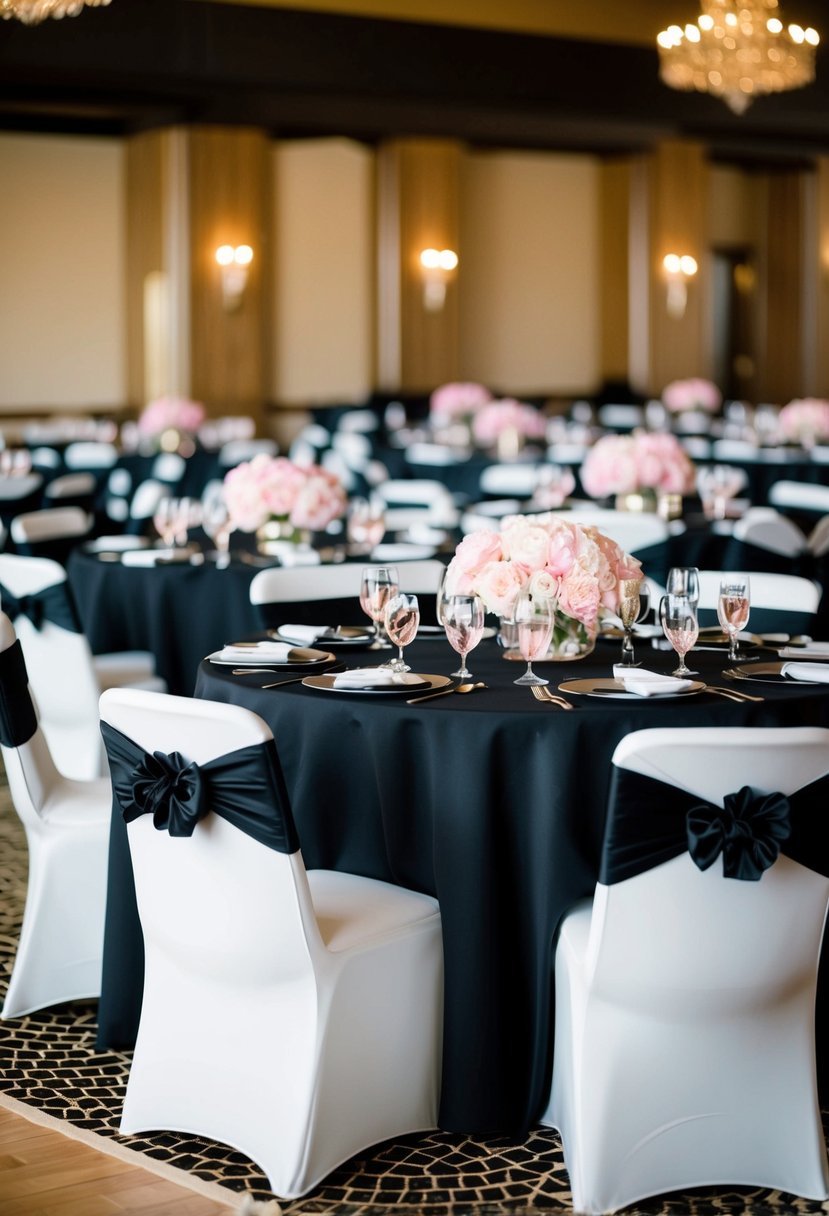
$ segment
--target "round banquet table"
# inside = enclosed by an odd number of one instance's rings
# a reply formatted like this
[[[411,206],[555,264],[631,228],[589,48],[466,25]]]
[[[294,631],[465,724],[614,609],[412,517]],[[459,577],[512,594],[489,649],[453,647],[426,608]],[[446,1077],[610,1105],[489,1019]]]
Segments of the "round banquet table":
[[[829,725],[829,686],[738,684],[766,698],[761,703],[737,703],[706,692],[669,699],[609,700],[573,695],[573,712],[536,702],[529,690],[512,684],[524,665],[503,659],[495,641],[487,639],[470,655],[469,668],[488,688],[467,696],[450,695],[411,706],[402,697],[317,690],[295,683],[268,690],[260,688],[280,675],[233,676],[229,669],[205,661],[199,669],[196,696],[253,708],[272,726],[289,792],[306,865],[364,874],[436,895],[441,905],[445,958],[444,1045],[440,1127],[470,1133],[524,1135],[541,1114],[549,1084],[552,1060],[554,939],[561,916],[577,900],[592,894],[599,870],[611,757],[618,740],[632,730],[654,726]],[[140,1005],[143,960],[124,824],[113,818],[103,986],[99,1012],[99,1047],[126,1045],[135,1031]],[[554,684],[567,677],[610,676],[620,643],[600,641],[593,655],[578,663],[540,666]],[[457,662],[444,639],[416,639],[406,652],[415,671],[448,675]],[[724,653],[698,652],[692,664],[708,682],[723,685]],[[669,672],[673,656],[638,643],[637,649],[649,668]],[[373,655],[341,651],[348,667],[377,661]]]

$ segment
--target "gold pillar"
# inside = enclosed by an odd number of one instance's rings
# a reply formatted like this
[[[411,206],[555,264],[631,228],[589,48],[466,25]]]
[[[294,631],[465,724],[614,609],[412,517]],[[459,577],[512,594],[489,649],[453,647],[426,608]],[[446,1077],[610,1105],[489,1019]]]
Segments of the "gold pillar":
[[[381,145],[377,158],[378,317],[377,321],[378,383],[383,389],[425,393],[440,384],[458,378],[458,307],[455,275],[463,273],[462,251],[459,247],[459,175],[461,146],[453,141],[431,140],[394,140]],[[444,302],[426,297],[420,259],[421,250],[454,250],[461,258],[459,269],[448,277]]]
[[[629,291],[631,166],[628,158],[604,161],[600,166],[599,233],[600,294],[600,372],[603,383],[627,382],[629,378]]]
[[[631,215],[631,340],[630,357],[631,379],[636,389],[648,395],[659,395],[666,384],[676,378],[710,375],[711,352],[706,320],[709,315],[710,277],[707,242],[708,176],[704,148],[690,141],[665,141],[636,163],[632,176]],[[697,262],[697,272],[688,282],[684,304],[680,292],[673,292],[669,301],[669,285],[663,261],[667,254],[690,255]]]
[[[130,402],[136,409],[160,393],[185,394],[203,402],[209,414],[251,414],[261,426],[270,381],[267,344],[272,290],[270,228],[272,211],[269,142],[264,132],[249,129],[200,127],[142,134],[130,140],[127,147],[128,307],[128,357]],[[223,244],[252,246],[253,256],[244,290],[238,298],[229,298],[222,290],[222,275],[214,254]]]

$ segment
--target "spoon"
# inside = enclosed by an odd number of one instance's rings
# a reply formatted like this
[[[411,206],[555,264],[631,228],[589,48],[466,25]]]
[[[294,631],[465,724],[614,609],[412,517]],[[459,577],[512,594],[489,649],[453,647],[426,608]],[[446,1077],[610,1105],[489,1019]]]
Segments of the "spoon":
[[[414,704],[434,698],[454,693],[465,694],[470,693],[478,689],[484,689],[488,686],[483,682],[476,682],[474,683],[466,683],[407,700],[407,704]]]

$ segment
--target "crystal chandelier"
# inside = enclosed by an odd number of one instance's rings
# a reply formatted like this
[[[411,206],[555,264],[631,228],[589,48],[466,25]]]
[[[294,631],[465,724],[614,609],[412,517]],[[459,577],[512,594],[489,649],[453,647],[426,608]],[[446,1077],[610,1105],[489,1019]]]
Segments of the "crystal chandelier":
[[[95,7],[109,4],[111,0],[0,0],[0,15],[7,20],[14,17],[26,24],[32,25],[39,23],[48,17],[59,19],[65,16],[74,16],[79,14],[85,6]]]
[[[742,114],[756,96],[801,87],[814,81],[815,48],[820,41],[817,31],[794,24],[784,25],[780,17],[778,0],[701,0],[702,13],[695,24],[669,26],[657,38],[660,61],[660,75],[665,84],[680,90],[695,90],[721,97],[735,114]]]

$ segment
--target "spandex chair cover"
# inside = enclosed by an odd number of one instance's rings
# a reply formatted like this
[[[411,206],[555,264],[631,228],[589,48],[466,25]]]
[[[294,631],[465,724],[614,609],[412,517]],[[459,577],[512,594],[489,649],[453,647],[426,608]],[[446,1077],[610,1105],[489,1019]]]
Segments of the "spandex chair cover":
[[[829,860],[822,821],[829,789],[829,731],[817,727],[649,730],[630,733],[616,749],[601,878],[593,899],[576,907],[563,921],[555,957],[556,1006],[555,1053],[551,1098],[541,1122],[560,1129],[576,1212],[603,1214],[666,1191],[718,1184],[763,1186],[823,1201],[829,1194],[829,1175],[816,1086],[814,1014],[817,968],[829,896]]]
[[[240,707],[145,692],[112,689],[101,696],[102,726],[112,768],[116,805],[125,814],[146,954],[143,1006],[120,1130],[128,1134],[159,1127],[189,1131],[234,1145],[260,1164],[278,1196],[301,1196],[353,1153],[388,1137],[437,1126],[442,1012],[442,955],[440,915],[434,898],[353,874],[305,870],[272,736],[262,718]]]
[[[75,781],[61,776],[53,764],[28,688],[25,660],[9,618],[0,612],[0,746],[14,806],[26,833],[29,857],[27,892],[21,935],[2,1014],[4,1018],[19,1017],[34,1010],[73,999],[99,996],[100,992],[111,796],[109,780]]]

